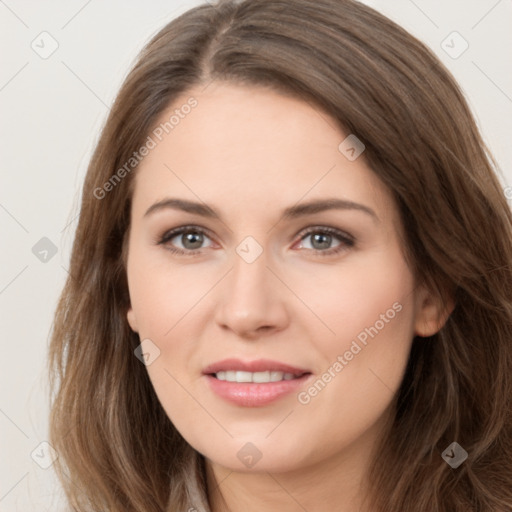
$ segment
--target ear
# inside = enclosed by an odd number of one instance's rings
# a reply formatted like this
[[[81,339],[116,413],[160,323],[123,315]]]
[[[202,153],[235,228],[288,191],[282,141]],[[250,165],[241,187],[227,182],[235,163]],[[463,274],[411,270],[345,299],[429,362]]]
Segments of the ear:
[[[416,297],[415,306],[416,312],[414,326],[414,336],[428,337],[437,333],[445,324],[454,309],[455,304],[451,293],[443,302],[442,298],[434,294],[423,286],[418,289]]]
[[[138,326],[135,314],[131,305],[127,311],[127,320],[131,328],[134,332],[138,333]]]

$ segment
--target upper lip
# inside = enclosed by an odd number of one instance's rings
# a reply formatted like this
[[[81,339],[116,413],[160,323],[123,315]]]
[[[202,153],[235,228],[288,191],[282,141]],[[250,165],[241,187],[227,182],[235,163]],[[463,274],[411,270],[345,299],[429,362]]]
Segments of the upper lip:
[[[232,358],[230,359],[225,359],[214,363],[203,369],[203,374],[214,374],[221,371],[239,371],[254,372],[275,371],[279,371],[296,375],[301,375],[306,373],[310,373],[308,370],[293,366],[280,362],[266,359],[262,359],[251,361],[244,361]]]

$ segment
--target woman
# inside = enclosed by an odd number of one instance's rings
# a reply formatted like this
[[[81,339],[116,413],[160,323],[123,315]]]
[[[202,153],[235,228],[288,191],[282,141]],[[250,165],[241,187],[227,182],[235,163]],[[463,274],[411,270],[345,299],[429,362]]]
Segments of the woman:
[[[51,419],[51,441],[59,453],[58,470],[73,510],[145,511],[331,510],[342,511],[512,511],[512,218],[486,148],[458,85],[430,50],[398,26],[370,8],[350,0],[224,1],[194,8],[167,25],[148,44],[120,90],[88,169],[68,279],[57,309],[51,343],[52,380],[55,391]]]

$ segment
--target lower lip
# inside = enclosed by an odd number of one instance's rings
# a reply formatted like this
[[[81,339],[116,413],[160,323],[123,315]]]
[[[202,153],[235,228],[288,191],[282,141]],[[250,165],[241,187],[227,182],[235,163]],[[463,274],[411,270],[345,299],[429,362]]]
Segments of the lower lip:
[[[276,382],[260,383],[243,383],[224,381],[220,380],[213,376],[209,375],[205,376],[211,389],[220,397],[237,405],[247,407],[255,407],[267,405],[299,389],[312,374],[306,374],[300,377],[290,380],[285,380]]]

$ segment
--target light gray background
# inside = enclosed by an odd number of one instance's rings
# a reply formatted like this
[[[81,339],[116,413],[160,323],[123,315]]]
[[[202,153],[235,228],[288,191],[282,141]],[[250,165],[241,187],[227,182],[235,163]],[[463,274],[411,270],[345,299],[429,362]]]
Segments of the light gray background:
[[[0,0],[0,24],[2,63],[0,70],[1,147],[0,216],[1,235],[0,296],[2,344],[0,402],[0,512],[63,510],[63,503],[51,468],[43,470],[31,457],[43,464],[51,454],[41,443],[47,439],[48,404],[47,400],[46,355],[48,336],[57,299],[66,278],[70,251],[76,224],[81,186],[89,158],[116,92],[143,44],[167,22],[200,2],[190,0],[144,1],[52,0],[43,2],[14,0]],[[512,199],[512,156],[512,75],[510,61],[512,42],[512,0],[365,0],[369,4],[384,13],[429,45],[449,68],[464,89],[482,132],[503,171],[500,177],[506,196]],[[45,236],[57,246],[57,253],[43,263],[32,251],[33,246]],[[32,43],[41,52],[51,48],[49,36],[39,36],[45,30],[59,43],[57,50],[44,60],[31,48]],[[456,31],[469,43],[469,48],[456,59],[448,55],[440,44],[451,45],[450,53],[459,52],[464,41],[448,35]]]

